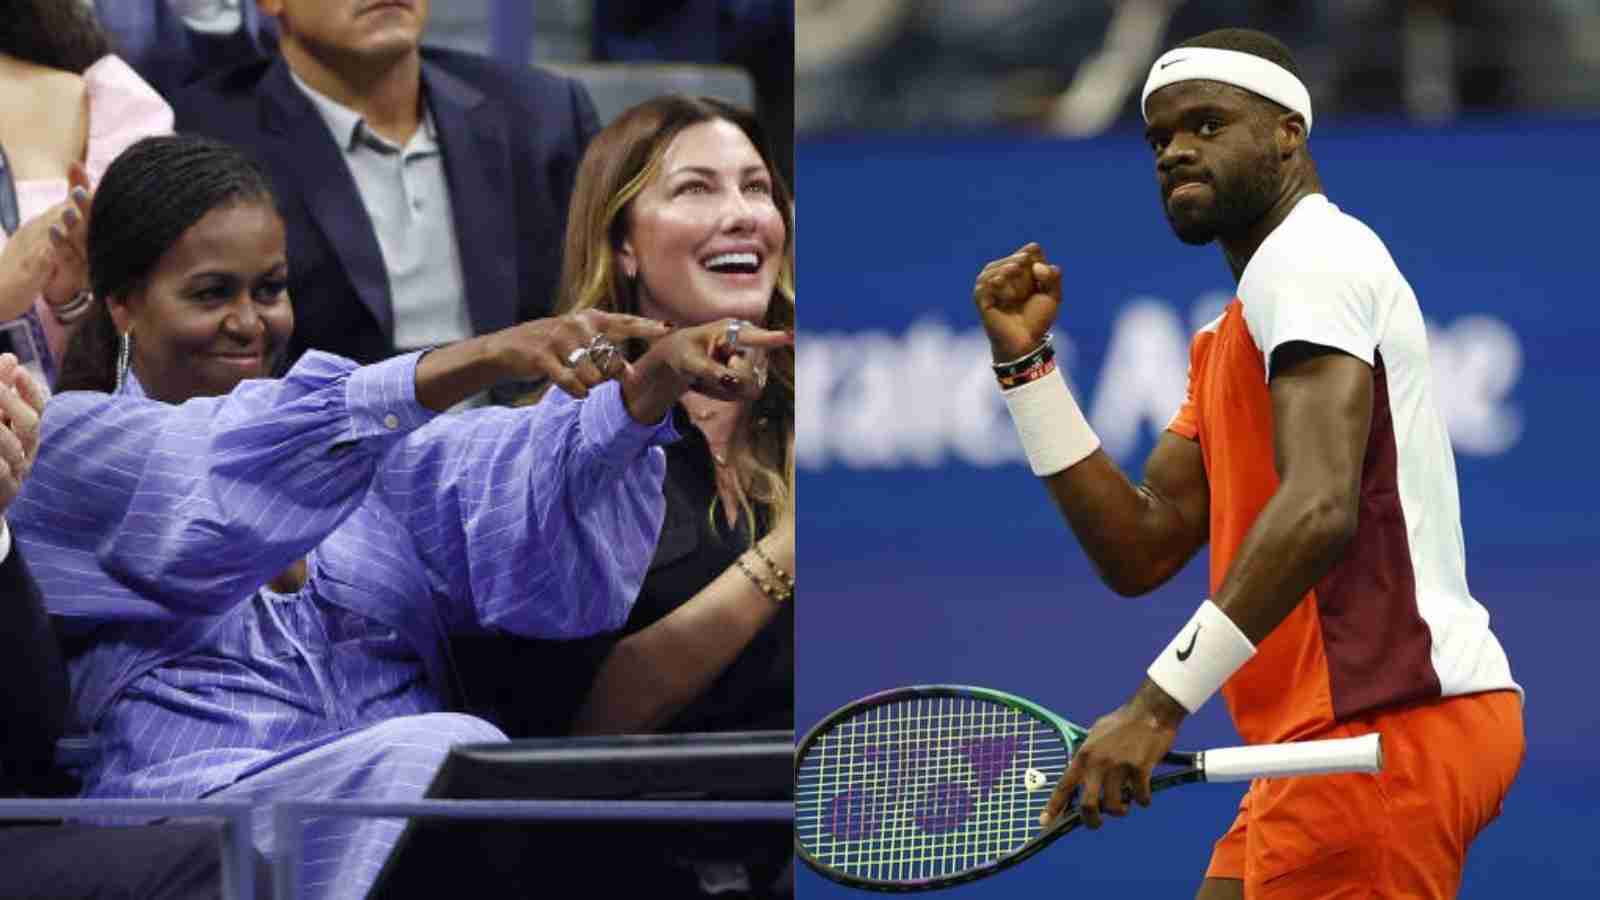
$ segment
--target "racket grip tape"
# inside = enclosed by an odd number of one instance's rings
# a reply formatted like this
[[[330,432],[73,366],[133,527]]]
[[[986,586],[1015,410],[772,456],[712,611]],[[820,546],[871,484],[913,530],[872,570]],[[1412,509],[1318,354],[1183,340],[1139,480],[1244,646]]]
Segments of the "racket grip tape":
[[[1211,749],[1198,755],[1197,764],[1207,782],[1228,782],[1247,781],[1256,778],[1338,773],[1374,773],[1381,771],[1383,763],[1380,734],[1373,733],[1359,737]]]

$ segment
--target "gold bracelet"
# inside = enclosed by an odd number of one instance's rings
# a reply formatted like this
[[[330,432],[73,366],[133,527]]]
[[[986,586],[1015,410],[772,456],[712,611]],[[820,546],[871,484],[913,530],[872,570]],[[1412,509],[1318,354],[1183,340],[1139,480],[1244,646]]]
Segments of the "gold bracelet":
[[[745,561],[742,555],[735,558],[735,563],[750,581],[755,584],[768,599],[776,605],[781,605],[792,596],[792,591],[784,591],[779,587],[759,577],[755,572]]]
[[[752,548],[755,553],[772,571],[780,583],[784,585],[791,594],[796,586],[794,577],[787,573],[783,568],[776,564],[768,554],[761,547],[758,540],[752,543]]]

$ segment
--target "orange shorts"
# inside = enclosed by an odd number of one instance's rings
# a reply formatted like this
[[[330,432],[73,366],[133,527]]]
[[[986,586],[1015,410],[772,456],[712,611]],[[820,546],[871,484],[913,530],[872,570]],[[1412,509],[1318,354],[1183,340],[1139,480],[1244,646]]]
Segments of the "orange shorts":
[[[1497,814],[1520,766],[1525,748],[1521,701],[1514,691],[1495,691],[1397,707],[1344,721],[1315,738],[1354,737],[1377,731],[1382,734],[1384,767],[1380,774],[1259,779],[1250,785],[1232,827],[1217,841],[1206,877],[1243,880],[1246,900],[1326,900],[1381,897],[1448,900],[1457,896],[1468,845]]]

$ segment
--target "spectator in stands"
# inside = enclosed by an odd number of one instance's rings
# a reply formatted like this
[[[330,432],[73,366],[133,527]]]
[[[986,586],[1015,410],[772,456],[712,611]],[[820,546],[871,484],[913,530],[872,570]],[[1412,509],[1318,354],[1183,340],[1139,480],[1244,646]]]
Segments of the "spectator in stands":
[[[37,452],[39,415],[45,406],[45,393],[11,354],[0,354],[0,796],[33,793],[40,782],[50,782],[53,747],[67,720],[68,680],[56,639],[47,620],[38,589],[2,515],[26,479]],[[0,858],[10,861],[0,882],[0,899],[129,896],[167,900],[214,898],[220,891],[220,860],[216,829],[202,825],[165,825],[131,828],[0,822]]]
[[[527,323],[485,336],[361,367],[331,354],[308,353],[280,380],[266,378],[294,332],[285,231],[264,172],[228,144],[182,135],[139,142],[111,165],[94,198],[87,249],[96,304],[67,351],[60,392],[44,414],[40,465],[11,510],[12,524],[62,629],[88,647],[71,658],[77,730],[92,731],[100,750],[84,777],[87,796],[243,799],[264,805],[282,797],[411,800],[421,795],[451,744],[503,738],[489,723],[454,712],[445,634],[493,629],[549,637],[582,635],[621,625],[637,592],[662,520],[663,454],[654,447],[677,437],[667,413],[692,381],[727,400],[755,393],[748,364],[713,359],[725,322],[674,331],[655,321],[591,310]],[[402,828],[397,820],[323,820],[308,825],[303,881],[310,896],[361,896]],[[487,408],[436,420],[433,415],[504,377],[549,377],[563,390],[530,409]],[[626,364],[612,343],[650,338],[650,350]],[[789,336],[750,327],[744,339],[750,345],[787,345]],[[263,853],[272,854],[270,822],[263,814],[253,836]]]
[[[116,43],[118,53],[164,96],[171,96],[189,83],[209,74],[276,51],[276,36],[269,20],[263,20],[253,0],[92,0],[100,23]]]
[[[687,393],[673,412],[684,440],[667,449],[666,521],[638,601],[623,633],[585,641],[535,646],[475,637],[459,656],[467,673],[467,695],[479,709],[519,736],[590,732],[703,731],[793,727],[792,582],[795,566],[794,505],[794,353],[788,348],[770,354],[767,383],[758,401],[725,402]],[[584,158],[567,227],[562,311],[598,309],[695,324],[733,315],[787,330],[795,324],[791,194],[773,170],[760,129],[749,114],[716,101],[665,97],[634,107],[600,133]],[[552,686],[533,698],[520,686],[532,682]]]
[[[667,516],[654,559],[623,635],[607,653],[574,725],[577,732],[709,731],[792,728],[793,668],[793,583],[795,566],[794,352],[784,347],[764,359],[769,376],[760,399],[729,401],[686,393],[673,412],[685,439],[667,450]],[[568,226],[563,313],[595,308],[694,325],[734,316],[789,330],[795,322],[790,196],[754,116],[717,101],[668,97],[638,106],[600,134],[584,160]]]
[[[568,197],[582,151],[598,126],[591,102],[579,83],[541,70],[505,67],[487,58],[418,45],[429,11],[429,0],[411,0],[377,7],[353,0],[261,0],[259,8],[277,19],[281,54],[198,82],[173,98],[179,130],[213,136],[249,148],[264,161],[282,204],[291,259],[290,290],[299,327],[289,346],[290,363],[308,349],[328,350],[366,364],[404,352],[495,331],[552,311]]]
[[[4,257],[0,261],[0,348],[16,351],[39,380],[53,382],[69,331],[89,308],[88,281],[82,246],[91,184],[123,149],[144,136],[172,131],[172,114],[166,103],[117,56],[87,8],[58,0],[6,0],[0,4],[0,132],[3,136],[5,170],[0,176],[0,216],[4,221]]]
[[[563,643],[468,637],[459,648],[469,698],[516,734],[744,731],[793,728],[793,603],[795,560],[794,351],[786,347],[764,355],[767,377],[759,398],[730,401],[686,393],[672,411],[683,440],[667,448],[664,527],[632,613],[620,633]],[[584,158],[569,215],[562,282],[563,313],[595,309],[695,324],[736,317],[787,330],[795,325],[792,196],[776,171],[761,130],[751,114],[717,101],[665,96],[630,109],[598,134]],[[563,857],[593,875],[589,887],[599,896],[699,897],[705,892],[744,896],[785,893],[786,844],[775,851],[753,850],[738,860],[636,860],[627,867],[610,867],[581,847],[561,847]]]

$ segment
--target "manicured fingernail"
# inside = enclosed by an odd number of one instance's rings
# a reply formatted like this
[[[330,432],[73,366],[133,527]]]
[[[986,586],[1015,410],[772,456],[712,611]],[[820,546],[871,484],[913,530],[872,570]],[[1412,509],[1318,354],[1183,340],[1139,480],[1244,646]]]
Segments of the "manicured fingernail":
[[[727,388],[734,388],[738,386],[741,380],[738,377],[724,373],[719,379],[720,383]]]
[[[63,220],[68,227],[76,226],[78,219],[78,214],[75,209],[68,209],[63,216]]]

